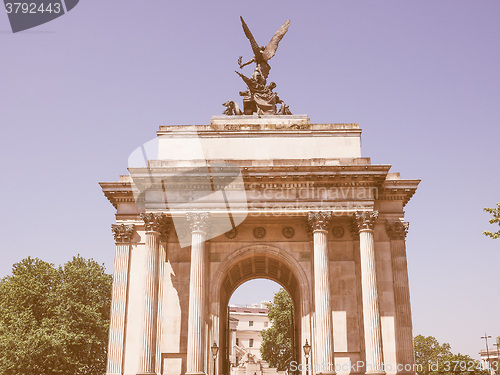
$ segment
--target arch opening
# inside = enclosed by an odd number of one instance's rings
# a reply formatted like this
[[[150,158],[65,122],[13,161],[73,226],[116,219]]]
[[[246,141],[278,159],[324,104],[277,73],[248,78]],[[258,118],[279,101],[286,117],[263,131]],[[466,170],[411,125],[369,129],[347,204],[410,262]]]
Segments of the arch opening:
[[[229,302],[235,290],[247,281],[258,279],[267,279],[275,282],[285,289],[289,294],[292,300],[293,306],[292,321],[292,361],[301,362],[301,340],[302,304],[301,293],[297,277],[291,266],[282,258],[276,256],[271,252],[264,252],[260,253],[252,252],[250,254],[241,257],[230,264],[220,284],[219,297],[220,295],[219,328],[220,350],[219,362],[220,374],[231,375],[231,366],[236,366],[235,359],[230,357],[230,348],[231,342],[230,335]]]

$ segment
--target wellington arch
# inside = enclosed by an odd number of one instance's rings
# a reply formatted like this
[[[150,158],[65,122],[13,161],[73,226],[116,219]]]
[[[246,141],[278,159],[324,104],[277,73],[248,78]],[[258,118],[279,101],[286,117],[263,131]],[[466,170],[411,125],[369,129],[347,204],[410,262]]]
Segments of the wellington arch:
[[[357,124],[313,124],[307,115],[254,115],[213,116],[208,125],[160,127],[156,138],[136,150],[129,159],[128,173],[117,181],[100,183],[104,193],[116,209],[116,223],[111,226],[116,240],[107,375],[169,374],[229,374],[227,320],[227,305],[232,292],[244,282],[256,278],[266,278],[278,282],[291,294],[294,304],[294,362],[304,365],[305,359],[302,347],[306,341],[311,344],[310,373],[303,365],[298,371],[305,375],[343,373],[390,374],[415,373],[409,288],[405,244],[408,224],[404,219],[404,208],[416,190],[419,180],[402,179],[399,174],[390,172],[390,165],[377,165],[361,155],[361,130]],[[210,347],[215,343],[219,348],[217,360],[213,361]]]

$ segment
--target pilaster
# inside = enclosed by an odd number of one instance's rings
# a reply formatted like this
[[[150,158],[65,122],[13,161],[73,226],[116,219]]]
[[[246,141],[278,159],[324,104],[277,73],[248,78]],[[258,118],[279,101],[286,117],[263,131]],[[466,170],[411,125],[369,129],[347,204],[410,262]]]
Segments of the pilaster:
[[[396,308],[396,345],[397,349],[396,354],[397,358],[397,362],[403,370],[398,372],[400,374],[414,373],[413,366],[415,362],[413,340],[409,287],[406,252],[405,240],[409,226],[408,222],[397,221],[391,222],[387,221],[386,224],[387,233],[390,239],[394,295]]]

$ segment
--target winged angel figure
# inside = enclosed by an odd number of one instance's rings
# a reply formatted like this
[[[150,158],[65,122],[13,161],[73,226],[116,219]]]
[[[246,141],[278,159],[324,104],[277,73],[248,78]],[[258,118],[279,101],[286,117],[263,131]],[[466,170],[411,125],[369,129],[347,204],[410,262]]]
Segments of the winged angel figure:
[[[287,20],[278,30],[274,35],[266,47],[260,46],[257,43],[251,32],[242,17],[240,17],[244,32],[246,36],[249,40],[254,54],[254,57],[247,62],[242,64],[242,56],[239,57],[238,63],[241,68],[254,62],[256,63],[256,67],[252,76],[252,79],[265,86],[271,68],[268,62],[275,54],[278,47],[279,43],[288,30],[290,24],[290,20]]]

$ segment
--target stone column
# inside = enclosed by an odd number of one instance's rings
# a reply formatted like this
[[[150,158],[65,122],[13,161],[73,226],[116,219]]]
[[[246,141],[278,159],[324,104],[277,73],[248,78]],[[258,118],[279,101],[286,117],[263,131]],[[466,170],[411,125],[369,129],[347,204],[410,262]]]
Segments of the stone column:
[[[334,360],[333,333],[331,298],[329,271],[328,242],[327,239],[328,225],[333,213],[329,212],[310,212],[308,215],[308,221],[313,233],[313,253],[314,275],[314,295],[315,317],[315,342],[316,346],[313,350],[318,365],[325,364],[331,368],[322,369],[321,373],[328,374],[335,374]]]
[[[365,346],[365,368],[366,374],[385,374],[383,366],[383,356],[381,336],[381,327],[378,296],[374,242],[373,232],[375,221],[378,216],[378,211],[373,211],[369,212],[356,212],[355,219],[359,233],[360,249],[361,277]]]
[[[106,375],[114,375],[123,374],[123,370],[122,366],[123,360],[124,343],[125,321],[127,297],[128,273],[131,241],[134,231],[133,225],[128,225],[123,224],[119,225],[112,225],[112,230],[115,240],[115,253],[113,275],[112,296],[110,320],[110,325]]]
[[[160,374],[161,370],[161,364],[162,360],[161,355],[161,347],[159,344],[161,342],[163,323],[162,325],[163,315],[163,304],[162,304],[164,293],[164,287],[163,282],[165,271],[165,265],[167,258],[167,245],[170,228],[167,224],[163,224],[161,230],[159,240],[160,240],[159,253],[159,276],[158,299],[157,326],[157,340],[158,344],[156,349],[156,373]]]
[[[145,213],[140,216],[144,220],[146,233],[146,250],[144,275],[143,304],[144,308],[143,312],[141,336],[141,350],[139,354],[139,360],[138,375],[155,374],[155,366],[157,330],[158,289],[159,249],[159,239],[161,232],[165,225],[166,216],[162,213]]]
[[[206,349],[205,340],[205,314],[206,276],[205,243],[209,222],[209,213],[203,212],[201,213],[188,213],[187,218],[192,234],[191,253],[190,276],[189,301],[188,330],[187,353],[187,374],[205,374],[204,367],[205,354],[204,351]]]
[[[413,366],[415,362],[413,342],[412,321],[411,317],[410,298],[407,264],[405,241],[406,236],[409,226],[407,222],[396,221],[386,223],[386,227],[388,235],[391,241],[391,251],[393,282],[396,311],[396,348],[397,363],[403,365],[403,370],[397,373],[414,373]]]
[[[236,331],[234,328],[230,328],[229,337],[229,356],[230,362],[236,365],[236,359],[234,346],[236,345]]]

